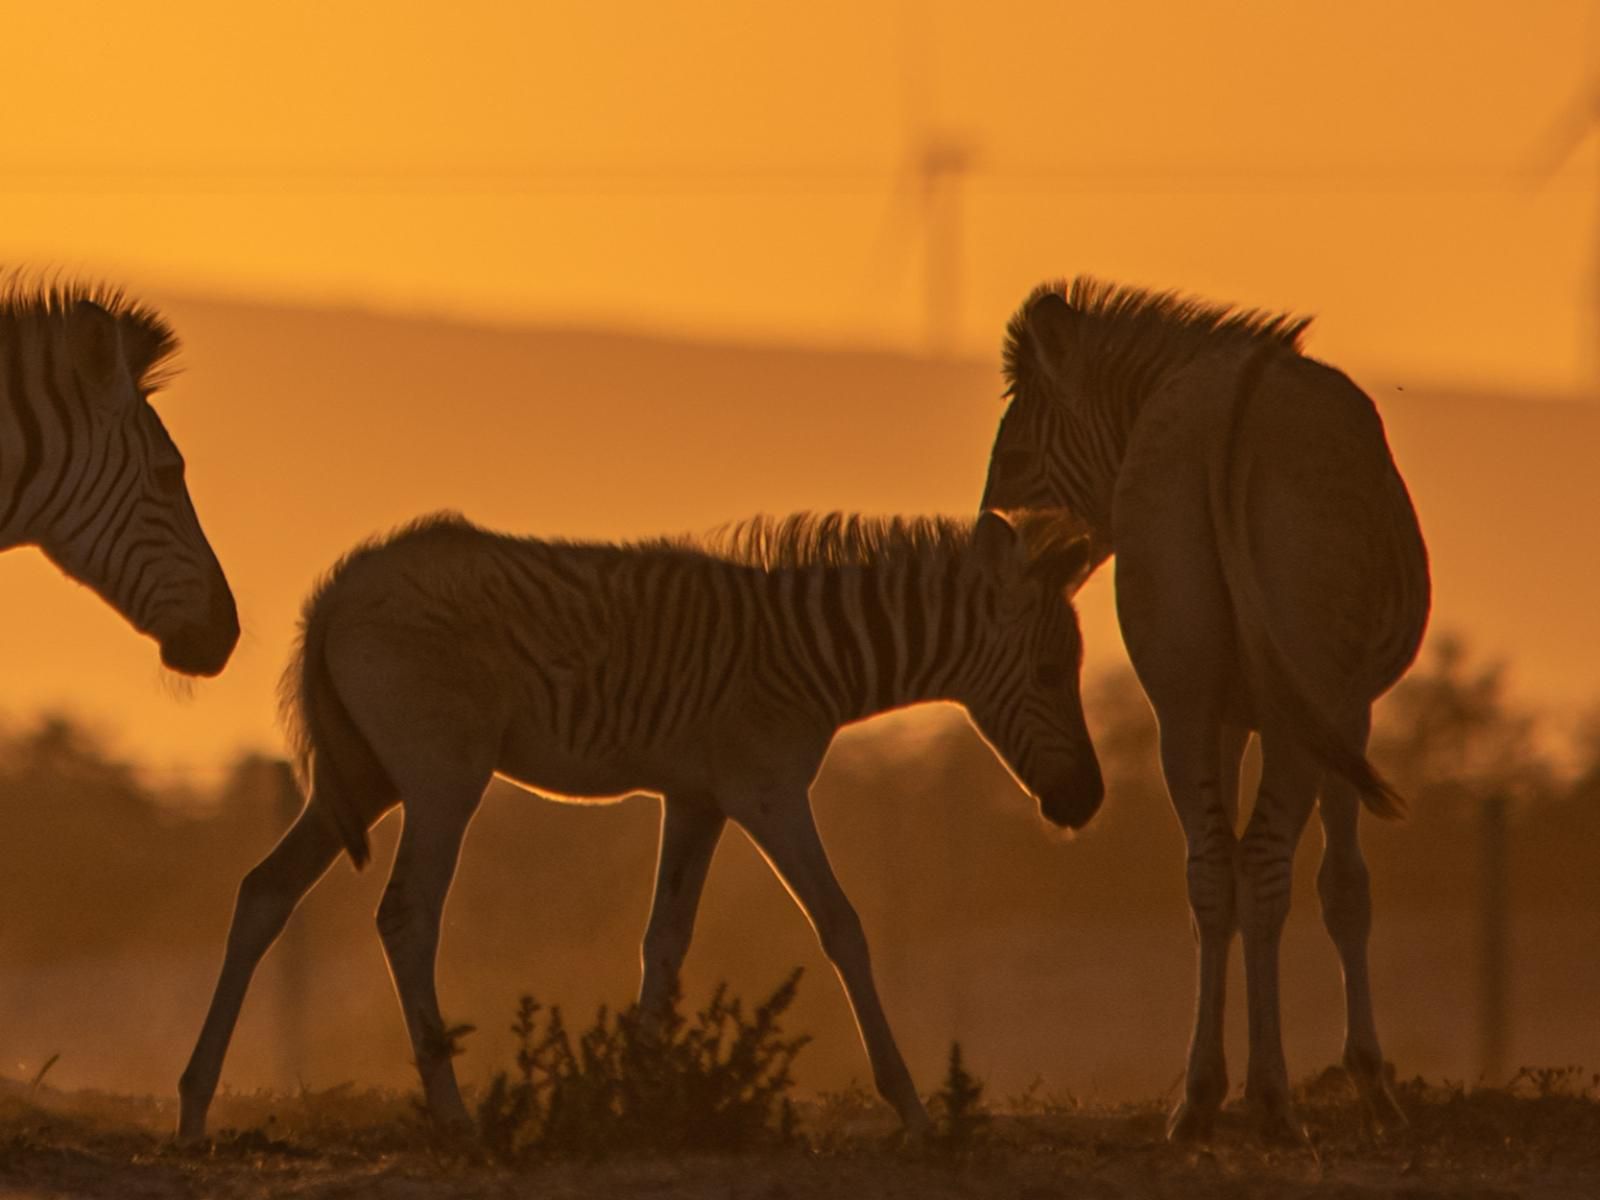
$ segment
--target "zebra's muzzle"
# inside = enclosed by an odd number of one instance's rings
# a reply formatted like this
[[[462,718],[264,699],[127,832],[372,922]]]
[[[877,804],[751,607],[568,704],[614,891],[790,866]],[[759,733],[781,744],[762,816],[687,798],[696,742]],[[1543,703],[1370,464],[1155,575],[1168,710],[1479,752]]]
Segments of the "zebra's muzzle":
[[[1065,786],[1040,793],[1039,801],[1041,814],[1054,825],[1075,830],[1082,828],[1096,814],[1104,799],[1104,783],[1097,761],[1091,759],[1086,766],[1079,768],[1078,777]]]
[[[230,591],[224,587],[214,592],[210,612],[205,620],[185,622],[171,634],[160,639],[161,659],[165,667],[187,675],[209,677],[217,675],[225,667],[239,638],[240,630],[235,603]]]

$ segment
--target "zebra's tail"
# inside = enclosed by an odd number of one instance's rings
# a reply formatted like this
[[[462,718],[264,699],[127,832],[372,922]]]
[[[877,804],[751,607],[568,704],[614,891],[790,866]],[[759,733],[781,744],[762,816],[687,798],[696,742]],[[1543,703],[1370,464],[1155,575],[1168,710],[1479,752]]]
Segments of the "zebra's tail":
[[[1246,416],[1266,371],[1279,352],[1276,345],[1265,345],[1246,360],[1226,418],[1219,423],[1208,470],[1209,506],[1224,578],[1233,608],[1237,634],[1262,696],[1291,717],[1309,747],[1325,767],[1344,777],[1358,790],[1363,804],[1378,817],[1399,818],[1405,811],[1404,800],[1327,714],[1293,657],[1286,652],[1252,556],[1246,518],[1247,463],[1241,462],[1241,440]]]
[[[336,688],[326,660],[327,620],[320,604],[327,582],[306,603],[299,637],[280,684],[280,709],[298,782],[311,805],[333,824],[358,870],[371,858],[367,830],[371,814],[382,811],[397,792],[392,780],[352,718]]]

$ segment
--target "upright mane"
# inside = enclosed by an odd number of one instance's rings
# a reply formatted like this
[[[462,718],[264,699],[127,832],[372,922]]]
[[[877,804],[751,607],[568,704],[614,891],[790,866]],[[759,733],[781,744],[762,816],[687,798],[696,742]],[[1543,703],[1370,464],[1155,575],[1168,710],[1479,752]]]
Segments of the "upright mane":
[[[105,310],[118,325],[136,383],[145,394],[157,390],[174,376],[173,361],[181,345],[174,328],[154,307],[132,298],[115,285],[72,281],[40,283],[17,271],[0,280],[0,337],[20,326],[65,315],[82,302],[92,303]]]
[[[801,513],[778,518],[763,515],[729,524],[687,544],[715,557],[767,570],[816,566],[862,566],[934,553],[957,554],[971,544],[972,522],[946,517],[875,517],[836,512],[823,514]]]
[[[1036,380],[1036,353],[1028,314],[1044,297],[1062,298],[1072,318],[1074,367],[1086,380],[1135,384],[1206,351],[1232,344],[1276,342],[1297,355],[1312,318],[1210,302],[1172,292],[1155,292],[1079,276],[1073,279],[1050,282],[1036,287],[1008,323],[1003,358],[1008,397],[1027,395]]]

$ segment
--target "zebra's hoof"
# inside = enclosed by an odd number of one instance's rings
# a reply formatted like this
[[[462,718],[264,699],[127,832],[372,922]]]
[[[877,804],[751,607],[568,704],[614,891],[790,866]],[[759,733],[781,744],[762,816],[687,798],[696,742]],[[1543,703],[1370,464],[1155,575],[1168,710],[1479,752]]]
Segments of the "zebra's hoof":
[[[1294,1118],[1292,1111],[1286,1106],[1275,1108],[1258,1110],[1254,1123],[1257,1135],[1264,1144],[1275,1147],[1291,1147],[1307,1145],[1309,1137],[1304,1126]]]
[[[1190,1144],[1210,1141],[1214,1130],[1217,1111],[1216,1106],[1202,1105],[1185,1098],[1172,1112],[1167,1123],[1166,1134],[1168,1141],[1177,1144]]]
[[[1375,1082],[1369,1087],[1358,1087],[1364,1106],[1368,1127],[1375,1136],[1381,1139],[1397,1135],[1409,1127],[1409,1121],[1387,1085],[1381,1082]]]

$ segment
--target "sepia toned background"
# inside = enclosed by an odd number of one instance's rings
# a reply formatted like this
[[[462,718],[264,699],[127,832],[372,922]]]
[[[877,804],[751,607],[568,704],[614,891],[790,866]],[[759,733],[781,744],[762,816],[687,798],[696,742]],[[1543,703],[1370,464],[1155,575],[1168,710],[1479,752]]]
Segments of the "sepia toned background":
[[[278,4],[268,11],[177,2],[139,10],[66,2],[6,14],[11,55],[0,88],[0,265],[122,282],[161,305],[185,337],[184,372],[158,403],[188,460],[191,491],[239,598],[245,638],[224,677],[189,689],[162,679],[152,648],[30,550],[1,557],[0,712],[23,748],[45,713],[65,713],[177,823],[255,803],[218,844],[152,840],[123,886],[173,905],[114,939],[97,931],[129,904],[88,834],[39,827],[29,804],[72,805],[71,788],[13,789],[0,845],[30,845],[46,876],[11,872],[0,936],[0,1008],[29,1016],[0,1045],[0,1074],[24,1075],[58,1049],[65,1082],[162,1090],[175,1076],[203,1006],[234,880],[283,824],[269,802],[230,790],[240,754],[278,752],[273,693],[302,595],[350,543],[436,507],[528,533],[615,538],[705,528],[757,510],[971,511],[1001,404],[997,349],[1006,317],[1035,282],[1078,273],[1316,315],[1309,351],[1347,368],[1378,402],[1434,552],[1437,631],[1459,635],[1480,662],[1502,661],[1506,702],[1538,717],[1534,740],[1562,770],[1583,771],[1582,718],[1600,698],[1593,624],[1600,587],[1600,10],[1594,3],[1261,3],[728,5]],[[1177,834],[1155,788],[1112,790],[1098,840],[1052,841],[1005,782],[946,710],[854,731],[823,772],[824,825],[884,962],[890,999],[924,1075],[957,1029],[1002,1080],[1042,1061],[1059,1087],[1146,1095],[1176,1073],[1187,1032],[1188,948]],[[625,998],[652,850],[649,805],[555,815],[492,801],[499,838],[473,838],[446,940],[446,1011],[498,1029],[521,986],[578,1005]],[[1379,1015],[1401,1070],[1476,1071],[1468,967],[1477,866],[1469,832],[1434,843],[1425,811],[1408,830],[1377,829]],[[346,921],[337,995],[314,1057],[287,1068],[266,998],[241,1035],[237,1081],[406,1079],[405,1053],[367,918],[381,870],[356,882],[342,865],[302,923]],[[714,874],[695,975],[759,989],[805,959],[810,1021],[832,1046],[813,1083],[861,1074],[836,988],[764,867],[731,843]],[[1600,1058],[1594,1037],[1593,897],[1566,891],[1527,917],[1519,1029],[1530,1054]],[[1290,1045],[1297,1069],[1333,1059],[1338,1019],[1332,957],[1304,895],[1288,967],[1312,1042]],[[1082,594],[1090,679],[1114,678],[1123,661],[1105,572]],[[953,872],[993,916],[957,931],[936,904]],[[1550,839],[1580,880],[1600,859],[1592,825]],[[1057,874],[1096,886],[997,894],[988,881]],[[978,792],[995,819],[968,827],[949,816],[955,794]],[[551,862],[580,850],[597,864],[589,880]],[[891,872],[897,838],[916,842],[919,866]],[[953,976],[992,982],[956,995]]]

